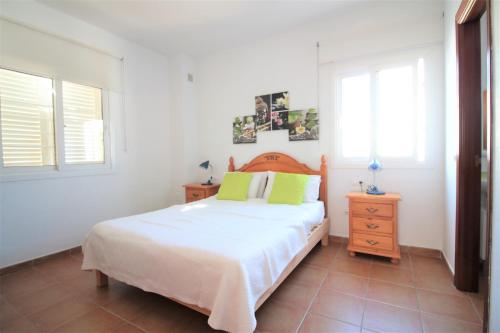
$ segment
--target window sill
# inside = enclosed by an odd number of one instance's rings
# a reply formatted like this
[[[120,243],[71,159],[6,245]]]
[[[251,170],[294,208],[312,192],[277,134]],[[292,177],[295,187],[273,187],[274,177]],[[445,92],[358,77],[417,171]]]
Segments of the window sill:
[[[420,162],[415,159],[399,158],[378,158],[382,165],[382,169],[392,169],[396,170],[399,169],[434,169],[440,167],[434,158],[427,159],[426,161]],[[370,162],[370,160],[349,160],[344,158],[336,157],[334,161],[329,165],[333,169],[368,169],[368,165]]]
[[[33,181],[38,180],[57,179],[62,178],[83,177],[114,174],[116,172],[115,168],[105,165],[98,166],[98,167],[90,165],[91,166],[83,166],[80,168],[74,168],[63,170],[59,170],[55,168],[47,170],[23,172],[14,170],[8,173],[5,172],[0,175],[0,183],[10,182]]]
[[[395,165],[387,164],[382,164],[382,169],[391,170],[395,170],[402,169],[406,170],[415,169],[421,170],[422,169],[435,169],[437,166],[430,163],[421,163],[423,164],[415,163],[409,164],[393,164]],[[331,165],[332,169],[340,170],[344,169],[359,170],[368,170],[368,162],[364,164],[335,164]]]

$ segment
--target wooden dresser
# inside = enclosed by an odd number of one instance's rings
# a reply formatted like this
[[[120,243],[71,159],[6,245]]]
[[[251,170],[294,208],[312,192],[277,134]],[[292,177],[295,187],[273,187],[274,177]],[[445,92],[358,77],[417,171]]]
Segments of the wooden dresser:
[[[187,203],[207,198],[216,194],[219,190],[220,184],[204,185],[198,183],[193,184],[188,184],[184,185],[185,191],[185,199],[186,203]]]
[[[401,258],[398,240],[398,203],[401,195],[392,193],[381,195],[370,195],[360,192],[352,192],[347,195],[349,202],[349,238],[348,251],[351,256],[355,256],[357,252],[390,257],[392,263],[397,264]]]

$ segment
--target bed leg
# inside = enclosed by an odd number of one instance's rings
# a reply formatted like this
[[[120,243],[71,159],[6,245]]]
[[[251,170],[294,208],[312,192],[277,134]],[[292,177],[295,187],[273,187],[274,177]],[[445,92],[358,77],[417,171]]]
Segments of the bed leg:
[[[324,246],[328,246],[329,242],[329,234],[327,233],[322,237],[321,241],[321,245]]]
[[[96,275],[96,286],[99,287],[104,287],[108,285],[108,276],[100,271],[98,270],[95,271]]]

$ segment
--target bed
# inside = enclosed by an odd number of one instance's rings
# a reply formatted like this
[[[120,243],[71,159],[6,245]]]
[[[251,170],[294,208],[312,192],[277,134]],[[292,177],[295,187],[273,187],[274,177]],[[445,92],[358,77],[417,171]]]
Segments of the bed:
[[[183,205],[177,205],[161,210],[99,223],[92,228],[83,245],[84,258],[82,269],[96,271],[97,287],[106,287],[108,276],[147,291],[162,295],[208,316],[208,324],[213,328],[233,332],[252,332],[256,326],[255,312],[319,241],[324,246],[328,245],[329,221],[327,211],[327,171],[326,158],[322,155],[320,170],[314,170],[287,155],[279,153],[265,153],[239,168],[235,168],[234,159],[230,157],[228,171],[253,172],[271,171],[315,175],[321,175],[319,202],[305,203],[297,206],[267,204],[264,199],[253,199],[243,202],[217,200],[213,197]]]

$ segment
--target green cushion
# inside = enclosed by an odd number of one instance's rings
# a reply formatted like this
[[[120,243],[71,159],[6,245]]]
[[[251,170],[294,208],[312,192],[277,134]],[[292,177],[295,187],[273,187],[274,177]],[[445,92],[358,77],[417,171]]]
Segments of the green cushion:
[[[248,190],[250,183],[252,179],[252,173],[238,172],[229,172],[224,175],[223,181],[216,197],[219,200],[247,201]]]
[[[303,203],[305,189],[308,179],[308,175],[298,174],[280,173],[276,173],[271,193],[268,199],[268,203],[279,204],[287,204],[298,205]]]

